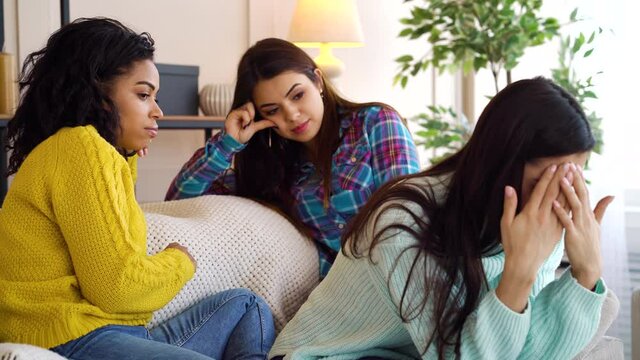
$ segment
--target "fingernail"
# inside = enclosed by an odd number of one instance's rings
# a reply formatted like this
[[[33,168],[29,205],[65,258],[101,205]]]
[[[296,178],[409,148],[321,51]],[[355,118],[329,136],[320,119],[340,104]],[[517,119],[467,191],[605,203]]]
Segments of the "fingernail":
[[[513,187],[507,186],[505,188],[505,196],[510,197],[513,195],[514,191]]]
[[[553,173],[555,173],[557,169],[557,164],[556,166],[555,164],[551,166],[550,171]]]
[[[556,207],[560,207],[560,203],[556,200],[553,201],[553,206]]]
[[[568,163],[564,164],[563,168],[564,172],[566,172],[570,169],[571,165],[571,163]]]

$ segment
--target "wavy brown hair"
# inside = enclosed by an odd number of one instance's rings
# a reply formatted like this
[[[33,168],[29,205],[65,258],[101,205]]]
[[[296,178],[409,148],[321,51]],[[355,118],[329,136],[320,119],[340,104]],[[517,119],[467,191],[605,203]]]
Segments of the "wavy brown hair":
[[[459,357],[463,325],[471,313],[477,308],[482,292],[488,288],[481,258],[501,252],[500,222],[505,185],[515,187],[520,199],[524,167],[527,162],[539,158],[561,156],[588,151],[593,148],[595,141],[583,110],[569,93],[549,80],[542,78],[514,82],[497,94],[485,108],[469,141],[460,151],[437,165],[420,173],[393,180],[378,190],[350,224],[342,238],[342,251],[357,258],[367,256],[371,259],[371,250],[394,234],[404,232],[415,238],[416,244],[405,250],[418,250],[407,278],[399,305],[403,322],[415,318],[424,311],[432,312],[433,330],[426,342],[425,353],[430,346],[435,346],[440,360],[451,350]],[[396,223],[378,228],[380,217],[390,210],[404,212],[412,220],[408,223]],[[407,179],[420,179],[429,177],[447,179],[445,195],[433,185],[422,187]],[[421,299],[407,299],[408,284],[418,284],[424,287]],[[375,230],[372,239],[365,237],[372,225]],[[422,273],[417,272],[419,268],[429,269]],[[429,301],[433,308],[426,309]]]
[[[93,125],[104,139],[115,146],[120,124],[117,108],[109,96],[109,84],[114,78],[127,72],[135,62],[143,60],[153,60],[154,42],[148,33],[137,34],[116,20],[105,18],[81,18],[63,27],[51,35],[45,47],[28,55],[24,63],[19,81],[19,87],[22,94],[20,103],[15,114],[8,124],[9,149],[13,150],[9,162],[8,175],[15,173],[32,150],[43,141],[64,127]]]
[[[315,72],[318,67],[305,52],[290,42],[275,38],[269,38],[257,42],[246,51],[239,62],[232,109],[238,108],[249,101],[253,101],[253,90],[259,81],[271,79],[285,72],[291,71],[305,75],[315,84],[322,84],[324,109],[322,123],[317,138],[317,143],[322,144],[315,155],[315,164],[322,177],[326,198],[330,194],[332,156],[342,141],[339,136],[340,120],[339,109],[347,113],[356,112],[364,107],[374,105],[390,108],[388,105],[380,103],[354,103],[340,96],[324,76],[318,77]],[[296,213],[290,190],[300,170],[305,152],[304,144],[283,138],[269,129],[254,134],[244,150],[235,155],[235,173],[238,195],[275,205],[290,218],[298,228],[308,233]],[[256,121],[261,120],[260,113],[256,110]],[[269,136],[271,136],[271,146],[269,146]]]

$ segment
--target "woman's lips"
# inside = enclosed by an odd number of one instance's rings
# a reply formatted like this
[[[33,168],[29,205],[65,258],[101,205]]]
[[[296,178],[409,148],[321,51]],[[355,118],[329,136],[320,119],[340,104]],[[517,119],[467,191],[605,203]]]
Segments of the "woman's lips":
[[[291,130],[295,133],[298,134],[300,134],[307,130],[310,120],[305,121],[305,122]]]
[[[158,132],[158,128],[145,128],[147,131],[149,135],[152,139],[156,137]]]

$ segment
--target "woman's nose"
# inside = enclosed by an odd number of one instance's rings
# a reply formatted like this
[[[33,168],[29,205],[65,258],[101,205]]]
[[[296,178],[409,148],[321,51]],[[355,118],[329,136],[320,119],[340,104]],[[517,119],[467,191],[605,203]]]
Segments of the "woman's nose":
[[[288,121],[294,121],[298,119],[300,115],[300,113],[297,107],[293,106],[285,106],[284,109],[287,122]]]
[[[154,107],[152,110],[151,116],[155,119],[158,119],[163,117],[163,113],[162,110],[159,105],[155,100],[154,103]]]

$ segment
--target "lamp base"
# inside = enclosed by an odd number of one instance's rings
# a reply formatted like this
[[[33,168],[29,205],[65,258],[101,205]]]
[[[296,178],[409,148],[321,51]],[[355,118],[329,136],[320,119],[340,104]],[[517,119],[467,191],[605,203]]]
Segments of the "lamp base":
[[[318,56],[314,58],[314,61],[318,66],[326,77],[333,80],[337,79],[341,75],[345,68],[344,64],[341,60],[334,56],[331,50],[331,46],[327,43],[320,43],[320,52]]]

